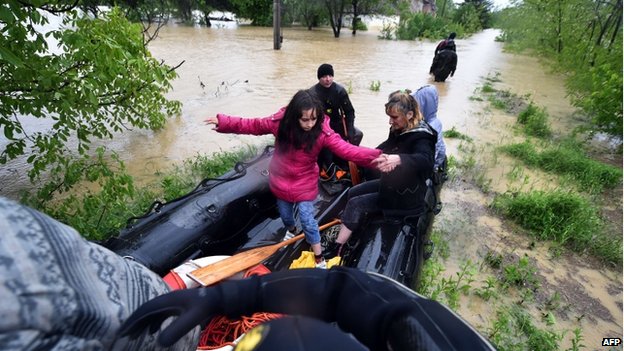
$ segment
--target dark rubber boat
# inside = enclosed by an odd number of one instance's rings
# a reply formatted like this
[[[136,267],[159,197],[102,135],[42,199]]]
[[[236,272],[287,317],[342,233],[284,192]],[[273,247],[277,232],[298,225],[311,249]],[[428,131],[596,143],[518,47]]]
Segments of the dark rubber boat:
[[[354,232],[347,243],[340,265],[357,268],[363,271],[381,274],[397,281],[408,287],[415,287],[418,281],[423,262],[430,256],[433,248],[429,235],[435,214],[439,211],[434,185],[430,183],[428,189],[426,211],[422,213],[411,213],[407,212],[398,215],[388,216],[382,214],[367,219],[360,229]],[[309,250],[309,246],[303,240],[284,248],[265,262],[265,266],[272,271],[287,269],[294,260],[301,256],[302,251]],[[319,224],[327,223],[335,218],[339,218],[348,198],[348,188],[335,197],[331,203],[318,217]],[[322,246],[326,246],[328,240],[335,240],[339,225],[324,231],[322,238]],[[321,186],[321,196],[331,197]]]
[[[256,229],[268,220],[279,219],[274,198],[270,191],[268,183],[268,166],[273,151],[268,148],[256,158],[248,162],[238,162],[231,171],[216,179],[206,179],[187,195],[166,203],[155,202],[147,213],[139,218],[130,218],[128,225],[119,235],[108,240],[104,245],[118,254],[135,260],[162,276],[175,267],[190,259],[214,255],[231,255],[247,242],[252,229]]]
[[[231,255],[244,250],[278,242],[283,238],[285,231],[268,184],[268,168],[273,149],[268,147],[252,161],[237,163],[233,170],[216,179],[203,180],[198,187],[187,195],[164,204],[157,201],[143,217],[130,219],[128,227],[103,245],[118,254],[135,260],[162,276],[189,260],[207,256],[222,255]],[[418,214],[408,213],[398,216],[379,216],[368,219],[361,229],[353,234],[342,261],[344,265],[382,274],[413,288],[418,280],[423,261],[430,255],[432,247],[429,240],[429,233],[435,214],[439,210],[434,184],[429,184],[426,211]],[[341,180],[320,181],[319,194],[316,204],[318,221],[321,225],[339,217],[347,201],[347,192],[351,185],[350,178],[346,177]],[[304,240],[279,251],[264,263],[271,270],[288,269],[292,261],[310,248]],[[337,232],[337,225],[322,235],[324,246],[328,239],[328,232]]]
[[[281,240],[285,233],[276,205],[276,201],[270,190],[268,181],[269,163],[273,153],[273,147],[267,147],[262,153],[250,161],[237,163],[232,170],[216,179],[205,179],[191,192],[179,198],[166,203],[154,202],[149,210],[143,216],[130,219],[126,228],[117,235],[106,241],[103,245],[121,256],[135,260],[163,277],[172,269],[189,260],[207,256],[222,255],[230,255],[247,248],[265,245]],[[316,205],[318,213],[323,212],[347,186],[346,181],[338,181],[325,188],[333,190],[319,197]]]
[[[185,287],[180,277],[167,280],[178,273],[173,270],[191,260],[199,261],[217,255],[232,255],[245,250],[282,241],[285,231],[268,185],[268,167],[273,148],[268,149],[251,161],[237,164],[233,170],[216,179],[205,180],[195,190],[180,198],[165,204],[155,203],[145,216],[129,220],[129,226],[116,237],[107,242],[106,246],[120,255],[136,260],[161,275],[175,289]],[[389,216],[381,214],[370,218],[351,236],[341,261],[343,265],[389,278],[389,284],[395,283],[403,287],[423,312],[422,317],[405,326],[406,336],[425,333],[432,343],[450,350],[494,350],[487,340],[453,311],[416,293],[411,288],[417,287],[423,262],[429,257],[433,248],[429,236],[434,218],[441,208],[437,196],[440,185],[429,182],[424,213],[405,213]],[[316,206],[319,225],[339,218],[346,204],[351,182],[348,177],[337,181],[321,181]],[[310,247],[303,239],[293,244],[282,248],[253,270],[263,272],[285,270]],[[322,244],[326,245],[338,231],[338,225],[322,232]]]

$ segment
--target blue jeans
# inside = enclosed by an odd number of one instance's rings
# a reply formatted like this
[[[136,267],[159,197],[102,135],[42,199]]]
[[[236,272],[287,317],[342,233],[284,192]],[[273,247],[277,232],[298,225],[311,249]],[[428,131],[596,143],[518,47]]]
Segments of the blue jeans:
[[[306,241],[311,245],[320,243],[320,235],[318,223],[314,217],[315,210],[313,201],[305,201],[294,203],[279,199],[277,199],[277,207],[281,218],[285,226],[288,228],[295,226],[295,222],[294,211],[295,205],[298,206],[300,220]]]

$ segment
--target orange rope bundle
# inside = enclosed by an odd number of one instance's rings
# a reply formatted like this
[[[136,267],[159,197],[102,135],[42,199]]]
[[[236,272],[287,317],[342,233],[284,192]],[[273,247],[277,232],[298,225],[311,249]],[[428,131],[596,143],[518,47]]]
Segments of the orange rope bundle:
[[[256,326],[269,320],[281,317],[281,314],[267,313],[260,312],[248,317],[244,315],[241,319],[235,320],[231,320],[224,316],[218,316],[214,317],[205,329],[201,332],[199,343],[198,350],[211,350],[220,348],[229,345],[234,346],[233,341]]]
[[[202,332],[200,336],[198,350],[212,350],[221,348],[228,345],[233,346],[236,339],[256,326],[269,320],[279,318],[282,314],[258,312],[250,316],[244,316],[236,320],[231,320],[224,316],[218,316],[214,317]],[[263,265],[261,264],[249,269],[243,276],[248,277],[254,275],[263,275],[271,272]]]

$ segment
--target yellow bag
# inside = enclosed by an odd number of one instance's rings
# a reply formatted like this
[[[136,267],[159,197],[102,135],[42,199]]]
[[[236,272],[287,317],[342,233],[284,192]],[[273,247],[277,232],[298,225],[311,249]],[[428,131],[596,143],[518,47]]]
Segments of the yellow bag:
[[[315,260],[314,253],[310,251],[303,251],[300,257],[292,262],[289,269],[306,268],[315,268]],[[339,265],[340,261],[340,257],[338,256],[331,259],[326,262],[328,269],[335,265]]]

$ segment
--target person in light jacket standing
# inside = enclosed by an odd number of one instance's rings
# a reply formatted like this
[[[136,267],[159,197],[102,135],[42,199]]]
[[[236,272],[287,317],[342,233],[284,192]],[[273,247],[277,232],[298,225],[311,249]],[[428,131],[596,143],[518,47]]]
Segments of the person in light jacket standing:
[[[424,85],[411,94],[417,101],[425,121],[435,129],[437,133],[437,139],[435,149],[434,174],[434,178],[441,174],[446,172],[447,157],[446,156],[446,147],[443,136],[443,128],[442,123],[437,116],[439,101],[439,96],[436,87],[432,85]]]

